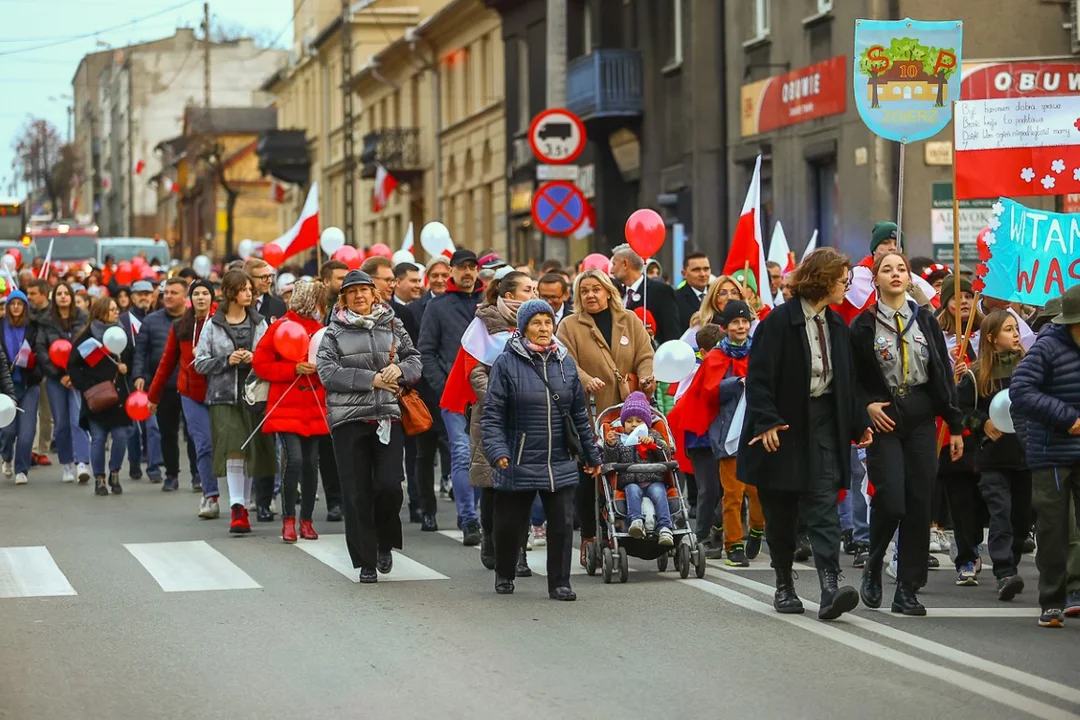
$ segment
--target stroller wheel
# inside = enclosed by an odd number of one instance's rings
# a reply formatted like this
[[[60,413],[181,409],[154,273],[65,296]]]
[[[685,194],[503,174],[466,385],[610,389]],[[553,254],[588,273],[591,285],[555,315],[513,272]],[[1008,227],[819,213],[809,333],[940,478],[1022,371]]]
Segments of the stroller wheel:
[[[614,559],[612,551],[610,547],[605,546],[602,551],[602,575],[605,584],[611,584],[614,568]]]
[[[698,579],[704,578],[707,569],[704,544],[698,543],[694,555],[695,572]]]
[[[618,551],[619,569],[619,579],[620,583],[626,583],[628,579],[628,574],[629,570],[628,563],[628,556],[625,547],[619,547]]]
[[[586,562],[585,566],[586,572],[589,576],[595,576],[598,566],[596,548],[596,543],[594,542],[587,543],[585,548]]]
[[[657,567],[659,572],[664,572],[667,570],[669,562],[669,554],[665,552],[656,559]]]
[[[691,562],[689,546],[685,544],[679,544],[676,553],[676,565],[681,579],[686,579],[689,575]]]

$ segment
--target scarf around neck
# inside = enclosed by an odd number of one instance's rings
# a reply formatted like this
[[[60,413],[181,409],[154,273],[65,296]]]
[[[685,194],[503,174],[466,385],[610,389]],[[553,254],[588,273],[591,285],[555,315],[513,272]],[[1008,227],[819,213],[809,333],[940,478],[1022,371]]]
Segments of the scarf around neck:
[[[373,306],[370,314],[364,315],[355,312],[348,308],[343,308],[339,311],[337,316],[340,321],[345,324],[366,329],[372,329],[378,321],[389,309],[385,304],[380,303]]]
[[[522,335],[522,343],[525,348],[530,351],[541,355],[541,356],[554,351],[557,346],[556,338],[555,340],[554,336],[548,346],[541,346],[532,342]]]
[[[995,360],[993,368],[991,372],[991,379],[995,381],[1011,377],[1022,359],[1022,353],[1018,351],[995,352]]]
[[[518,308],[524,303],[522,301],[498,297],[496,306],[499,313],[511,326],[516,326]]]
[[[733,344],[728,337],[724,337],[720,342],[720,346],[723,352],[734,359],[741,359],[747,357],[750,350],[751,340],[749,336],[743,344],[739,345]]]

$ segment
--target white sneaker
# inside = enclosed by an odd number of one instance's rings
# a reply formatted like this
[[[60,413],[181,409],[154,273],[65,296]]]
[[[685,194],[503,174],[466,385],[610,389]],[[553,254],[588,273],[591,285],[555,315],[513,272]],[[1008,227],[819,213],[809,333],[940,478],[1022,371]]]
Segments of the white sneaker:
[[[542,547],[546,546],[546,529],[544,525],[532,526],[532,533],[533,545],[536,547]]]
[[[939,531],[935,528],[930,528],[929,535],[929,552],[933,554],[937,554],[942,552],[942,549],[939,538]]]
[[[0,470],[4,477],[12,478],[13,472],[13,463],[9,461],[3,461],[2,466],[2,470]]]
[[[219,503],[213,498],[205,497],[201,499],[198,517],[205,519],[217,519],[220,515]]]
[[[88,483],[91,477],[91,468],[85,463],[78,463],[77,468],[77,475],[80,483]]]
[[[76,480],[75,467],[73,464],[67,464],[62,466],[63,475],[62,476],[62,482],[67,483],[72,483]]]
[[[28,479],[26,473],[18,473],[15,477],[14,485],[23,485],[27,484]]]
[[[952,542],[951,544],[948,534],[944,531],[939,529],[936,531],[937,537],[937,541],[941,548],[941,552],[950,553]]]
[[[892,579],[896,579],[897,575],[897,559],[894,555],[885,569],[887,575]]]
[[[526,551],[532,551],[534,546],[534,540],[531,525],[526,540]]]
[[[644,521],[640,519],[636,519],[632,521],[627,533],[633,538],[640,539],[644,538],[645,534]]]
[[[674,543],[673,534],[671,529],[665,527],[659,530],[659,545],[666,547],[673,547]]]

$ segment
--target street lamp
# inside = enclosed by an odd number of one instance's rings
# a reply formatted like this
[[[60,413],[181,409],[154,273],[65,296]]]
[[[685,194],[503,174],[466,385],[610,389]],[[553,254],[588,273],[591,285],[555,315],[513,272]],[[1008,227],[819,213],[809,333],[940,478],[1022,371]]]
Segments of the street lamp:
[[[60,94],[47,97],[50,102],[62,102],[66,104],[66,109],[68,118],[67,135],[67,142],[72,143],[74,104],[73,103],[74,99],[72,95],[68,94]]]

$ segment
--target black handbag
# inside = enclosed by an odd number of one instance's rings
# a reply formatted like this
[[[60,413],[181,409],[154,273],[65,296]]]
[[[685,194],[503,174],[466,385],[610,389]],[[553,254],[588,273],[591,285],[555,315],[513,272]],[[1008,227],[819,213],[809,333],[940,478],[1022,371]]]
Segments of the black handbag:
[[[547,390],[561,416],[566,449],[573,460],[581,462],[585,456],[583,444],[577,428],[569,412],[563,408],[559,401],[561,396],[554,392],[546,379],[535,364],[529,363],[532,368]]]

